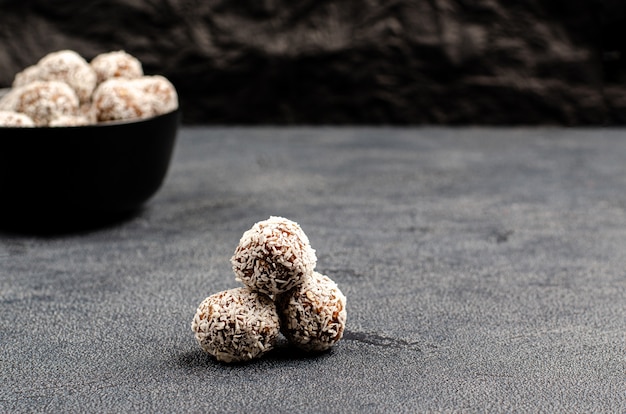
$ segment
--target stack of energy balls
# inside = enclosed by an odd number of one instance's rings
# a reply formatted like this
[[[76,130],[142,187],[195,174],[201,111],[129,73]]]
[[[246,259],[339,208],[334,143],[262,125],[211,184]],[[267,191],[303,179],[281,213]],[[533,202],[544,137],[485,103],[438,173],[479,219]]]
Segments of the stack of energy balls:
[[[206,298],[198,307],[191,326],[198,343],[203,350],[223,363],[246,361],[259,357],[274,347],[281,333],[293,344],[304,351],[319,352],[329,349],[341,339],[346,323],[346,298],[331,279],[315,271],[317,258],[308,238],[297,223],[281,217],[273,217],[257,223],[242,236],[231,260],[232,267],[238,281],[245,286],[220,292]]]
[[[144,75],[141,62],[133,56],[123,51],[116,51],[99,54],[89,62],[73,50],[61,50],[46,55],[35,64],[26,68],[15,75],[11,90],[0,99],[0,126],[11,127],[52,127],[89,125],[103,122],[146,118],[170,112],[178,108],[178,98],[175,88],[165,77],[158,75],[150,76]]]

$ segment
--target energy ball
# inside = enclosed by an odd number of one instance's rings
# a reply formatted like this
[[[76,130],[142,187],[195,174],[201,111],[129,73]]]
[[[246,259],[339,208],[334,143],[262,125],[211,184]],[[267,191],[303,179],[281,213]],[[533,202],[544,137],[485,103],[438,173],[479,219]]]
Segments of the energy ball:
[[[137,118],[146,118],[153,115],[152,104],[144,91],[137,87],[136,83],[131,80],[120,78],[114,78],[106,81],[99,85],[93,95],[93,103],[97,116],[98,121],[102,121],[125,120]]]
[[[251,289],[271,295],[275,295],[286,291],[299,284],[314,271],[317,259],[314,250],[310,245],[308,238],[298,224],[285,218],[273,216],[266,220],[258,222],[242,236],[231,260],[232,267],[237,279]]]
[[[42,58],[37,64],[38,72],[37,77],[41,80],[45,80],[49,81],[53,80],[65,82],[73,89],[81,102],[85,102],[89,101],[96,86],[96,74],[88,62],[77,53],[70,50],[63,50],[51,53]]]
[[[5,127],[34,127],[35,125],[31,118],[24,114],[12,111],[0,111],[0,126]]]
[[[278,296],[276,300],[281,322],[281,331],[290,342],[299,348],[308,351],[324,351],[330,348],[342,338],[347,318],[346,305],[346,299],[335,283],[329,278],[317,272],[315,272],[300,285],[285,293]]]
[[[228,363],[233,362],[247,361],[259,357],[266,352],[272,349],[280,333],[279,319],[275,304],[266,295],[241,287],[220,292],[206,298],[199,306],[193,319],[191,326],[200,347],[219,361]]]
[[[124,51],[112,51],[114,52],[103,53],[95,57],[90,64],[97,76],[97,82],[100,83],[112,78],[137,78],[144,75],[141,62],[138,59]]]
[[[15,89],[10,95],[16,94],[8,99],[13,99],[14,111],[23,113],[29,116],[37,126],[46,126],[49,122],[58,117],[64,115],[74,115],[79,107],[79,100],[73,90],[66,83],[58,81],[35,81],[22,87]]]
[[[133,80],[142,91],[145,92],[150,101],[152,108],[153,115],[159,115],[168,113],[178,108],[178,98],[177,93],[172,83],[164,77],[159,75],[155,75],[153,76],[145,76]]]

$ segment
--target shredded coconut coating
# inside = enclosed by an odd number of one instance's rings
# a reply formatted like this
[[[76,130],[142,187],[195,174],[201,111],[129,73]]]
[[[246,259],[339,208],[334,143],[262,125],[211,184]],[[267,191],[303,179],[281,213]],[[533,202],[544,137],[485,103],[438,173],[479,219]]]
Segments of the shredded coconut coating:
[[[15,99],[14,103],[14,111],[26,114],[35,122],[36,126],[47,126],[49,122],[58,117],[64,115],[74,115],[77,111],[79,107],[79,101],[73,90],[65,83],[57,81],[35,81],[17,89],[8,95],[16,94],[9,99]]]
[[[97,76],[97,82],[100,83],[112,78],[126,78],[130,79],[140,77],[144,75],[142,65],[138,59],[124,51],[120,50],[101,54],[95,57],[90,63]]]
[[[290,342],[303,350],[319,352],[329,349],[342,338],[347,318],[346,305],[346,298],[331,279],[315,271],[304,283],[288,292],[277,297],[276,302],[280,316],[281,324],[281,331]]]
[[[314,250],[310,245],[308,238],[298,224],[285,218],[272,216],[267,220],[258,222],[242,236],[231,260],[232,267],[237,279],[250,288],[271,295],[275,295],[286,291],[299,284],[314,271],[317,259]]]
[[[67,83],[75,92],[81,102],[85,102],[89,101],[96,86],[96,73],[86,60],[77,53],[70,50],[62,50],[45,55],[37,64],[38,70],[38,78],[41,80],[55,80]]]
[[[0,126],[7,127],[34,127],[35,124],[31,118],[24,114],[12,111],[0,111]]]
[[[153,115],[159,115],[168,113],[178,108],[178,98],[177,93],[172,83],[167,79],[160,75],[155,75],[153,76],[144,76],[134,80],[139,88],[145,93],[151,104]]]
[[[174,86],[163,76],[156,75],[154,76],[143,76],[135,79],[115,78],[109,79],[98,86],[93,97],[93,101],[98,121],[106,121],[148,117],[160,115],[170,112],[178,108],[178,98]]]
[[[61,115],[50,122],[48,126],[53,127],[58,127],[79,126],[83,126],[91,124],[88,118],[82,115]]]
[[[115,78],[106,81],[98,86],[93,97],[93,102],[97,115],[98,121],[126,120],[136,118],[146,118],[152,116],[153,112],[151,103],[145,92],[138,88],[137,85],[130,80],[121,78]]]
[[[241,287],[220,292],[208,297],[200,304],[192,321],[191,328],[200,347],[218,360],[226,363],[246,361],[259,357],[274,347],[280,332],[279,319],[275,304],[268,297],[263,294],[251,291],[247,288]]]

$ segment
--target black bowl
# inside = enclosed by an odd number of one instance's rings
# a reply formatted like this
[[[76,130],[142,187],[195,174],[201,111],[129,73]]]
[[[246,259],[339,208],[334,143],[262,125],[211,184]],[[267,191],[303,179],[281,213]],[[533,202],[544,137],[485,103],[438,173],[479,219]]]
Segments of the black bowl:
[[[72,127],[40,127],[32,128],[0,127],[0,212],[4,224],[13,220],[45,223],[57,220],[90,219],[98,220],[105,216],[122,214],[137,209],[156,193],[164,181],[172,155],[180,119],[180,110],[147,119]]]

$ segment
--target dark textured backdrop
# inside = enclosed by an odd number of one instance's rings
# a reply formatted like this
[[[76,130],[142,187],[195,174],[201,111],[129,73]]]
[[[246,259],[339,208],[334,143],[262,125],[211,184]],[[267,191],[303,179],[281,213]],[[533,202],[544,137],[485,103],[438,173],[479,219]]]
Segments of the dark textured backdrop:
[[[512,2],[503,0],[371,0],[334,2],[330,0],[248,0],[244,1],[154,0],[67,2],[0,0],[0,87],[9,85],[15,72],[53,50],[71,48],[89,58],[101,52],[123,48],[143,60],[146,72],[159,72],[169,77],[180,91],[186,122],[230,124],[264,123],[467,124],[626,124],[626,3],[622,0],[564,0]]]

